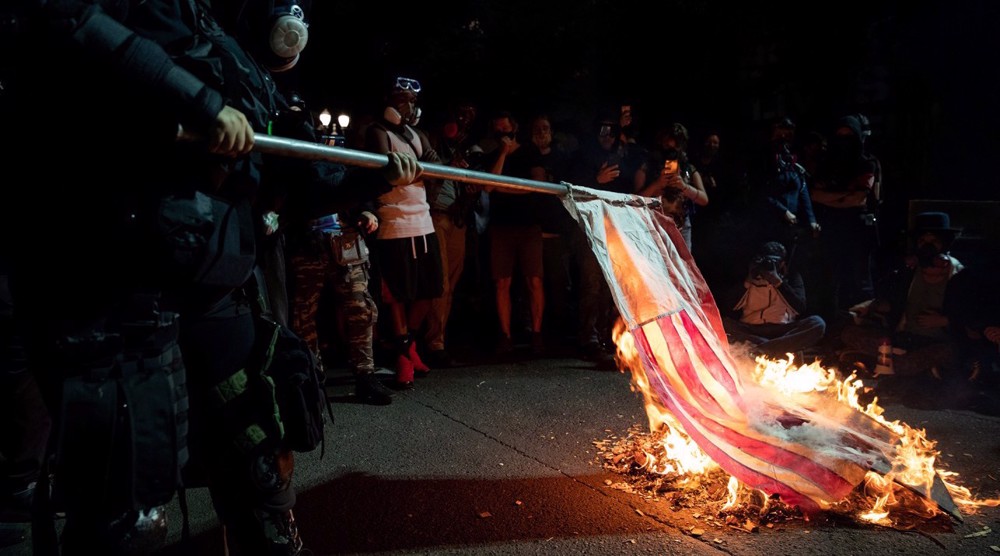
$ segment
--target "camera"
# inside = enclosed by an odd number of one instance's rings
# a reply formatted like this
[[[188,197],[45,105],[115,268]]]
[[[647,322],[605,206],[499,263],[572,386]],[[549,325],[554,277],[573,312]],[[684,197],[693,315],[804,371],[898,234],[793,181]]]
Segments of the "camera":
[[[750,276],[753,278],[757,278],[761,277],[766,273],[772,272],[777,273],[779,263],[781,262],[781,258],[776,256],[755,256],[750,263]]]

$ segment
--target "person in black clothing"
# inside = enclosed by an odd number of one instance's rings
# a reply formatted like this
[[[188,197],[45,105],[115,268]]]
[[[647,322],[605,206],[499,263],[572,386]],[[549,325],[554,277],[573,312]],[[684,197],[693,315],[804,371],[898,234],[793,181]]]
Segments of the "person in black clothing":
[[[58,152],[55,163],[21,168],[21,175],[34,175],[33,185],[10,192],[11,206],[23,207],[4,222],[1,238],[52,237],[53,226],[65,232],[67,238],[46,243],[7,241],[2,255],[12,261],[10,281],[16,319],[27,337],[27,366],[35,373],[54,421],[51,450],[56,500],[67,515],[60,544],[64,554],[117,554],[162,543],[166,531],[163,507],[177,492],[183,471],[184,485],[207,484],[230,540],[244,554],[298,554],[302,546],[293,519],[292,454],[281,445],[281,433],[264,421],[275,411],[242,385],[258,349],[252,300],[262,294],[251,286],[259,225],[257,201],[262,172],[272,161],[252,152],[255,132],[265,132],[273,115],[287,107],[268,73],[217,22],[211,4],[194,0],[153,0],[107,4],[84,1],[37,3],[25,11],[25,36],[47,45],[21,53],[4,97],[3,112],[9,131],[19,137],[10,160],[14,166],[37,158],[37,151],[49,152],[54,130],[63,128],[56,106],[69,113],[98,115],[86,139]],[[315,163],[289,164],[284,183],[350,195],[390,188],[384,177],[374,174],[347,181],[344,166]],[[53,535],[35,530],[36,555],[54,552],[56,543],[40,546]],[[389,158],[397,173],[418,173],[416,162]],[[201,139],[178,143],[178,127]],[[139,529],[154,534],[140,539]],[[296,7],[281,3],[294,16]]]
[[[647,151],[636,143],[626,143],[621,140],[621,132],[618,115],[605,114],[597,118],[594,127],[595,135],[585,139],[581,147],[574,153],[570,167],[570,181],[576,185],[620,193],[633,194],[647,182]]]
[[[881,202],[881,166],[877,157],[867,151],[866,137],[868,133],[861,115],[848,115],[839,120],[830,139],[826,156],[819,165],[810,192],[816,219],[823,228],[815,254],[814,275],[809,277],[815,294],[816,311],[836,325],[844,318],[849,307],[874,297],[874,260],[879,244],[878,208]]]
[[[780,242],[767,242],[760,246],[750,263],[747,275],[736,302],[725,306],[732,307],[729,315],[723,314],[724,327],[732,342],[749,342],[752,351],[774,357],[783,357],[789,353],[795,354],[814,346],[825,334],[825,323],[821,317],[814,315],[805,315],[806,305],[805,289],[800,274],[789,270],[786,250]]]
[[[769,241],[782,242],[789,254],[792,265],[798,268],[806,268],[804,263],[813,249],[813,239],[819,235],[821,228],[814,213],[809,190],[809,174],[799,162],[795,152],[796,126],[789,118],[781,118],[772,122],[766,147],[758,152],[747,176],[751,187],[750,211],[748,221],[755,245]]]
[[[563,339],[562,334],[573,329],[570,311],[577,304],[571,303],[569,295],[573,288],[574,276],[572,270],[574,255],[573,247],[582,231],[562,204],[561,199],[553,195],[543,195],[536,198],[543,245],[543,261],[545,314],[543,319],[546,344],[553,339],[557,343]],[[551,118],[545,114],[538,114],[530,122],[530,142],[523,147],[533,159],[528,177],[533,180],[552,183],[562,183],[566,178],[570,162],[569,154],[554,142]]]
[[[490,218],[488,230],[490,237],[490,269],[494,283],[499,332],[496,348],[497,355],[506,356],[514,351],[512,313],[516,303],[512,295],[515,268],[523,279],[528,298],[531,350],[535,356],[544,353],[542,326],[545,303],[544,288],[543,238],[540,214],[542,194],[518,190],[507,190],[486,186],[490,196]],[[499,137],[498,147],[486,155],[484,166],[491,173],[530,179],[539,152],[519,142],[519,123],[511,112],[500,111],[491,120],[491,128]]]
[[[113,531],[113,522],[126,529],[168,501],[179,483],[168,469],[161,489],[132,500],[103,480],[110,467],[123,476],[119,451],[103,427],[86,428],[97,408],[112,414],[117,409],[91,402],[88,391],[116,392],[119,381],[99,370],[101,362],[116,358],[127,330],[123,323],[151,323],[146,329],[176,336],[177,319],[171,311],[158,311],[152,303],[140,310],[129,307],[143,292],[161,290],[163,238],[154,236],[155,225],[148,217],[171,187],[186,186],[192,193],[201,176],[192,169],[193,160],[235,163],[253,147],[253,130],[244,113],[227,104],[222,94],[180,66],[157,42],[125,25],[126,6],[103,7],[90,2],[43,3],[24,12],[25,28],[48,47],[29,51],[19,62],[4,102],[5,120],[19,138],[10,161],[15,165],[37,157],[33,150],[44,150],[61,124],[52,118],[53,105],[74,113],[100,114],[100,124],[90,129],[88,138],[58,152],[58,162],[22,169],[35,177],[35,185],[12,191],[11,206],[23,207],[8,222],[3,238],[18,236],[50,237],[54,222],[73,239],[46,244],[9,242],[3,249],[12,262],[10,282],[16,318],[27,341],[27,366],[35,373],[54,421],[53,470],[59,481],[56,491],[66,515],[61,548],[66,555],[89,550],[109,554],[121,552],[122,531]],[[207,138],[196,157],[194,145],[176,143],[178,124]],[[55,550],[55,542],[39,547],[48,534],[36,529],[32,535],[38,555]],[[142,141],[137,140],[136,115],[143,114]],[[164,344],[156,350],[167,360],[176,354]],[[76,404],[65,416],[63,401]],[[89,402],[87,414],[78,409],[84,402]],[[169,440],[183,443],[182,432]]]

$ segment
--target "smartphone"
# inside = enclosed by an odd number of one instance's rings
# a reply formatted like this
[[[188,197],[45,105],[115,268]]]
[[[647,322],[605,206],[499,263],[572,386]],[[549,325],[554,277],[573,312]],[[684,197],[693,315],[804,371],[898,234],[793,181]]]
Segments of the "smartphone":
[[[662,172],[664,175],[675,174],[679,173],[679,162],[676,160],[667,159],[665,160]]]

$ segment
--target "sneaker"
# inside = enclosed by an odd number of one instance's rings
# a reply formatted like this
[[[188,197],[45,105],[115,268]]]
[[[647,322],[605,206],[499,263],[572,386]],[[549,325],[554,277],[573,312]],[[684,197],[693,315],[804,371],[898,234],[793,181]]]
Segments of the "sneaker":
[[[392,403],[392,393],[373,372],[356,374],[355,391],[356,395],[362,402],[374,405],[388,405]]]
[[[292,510],[287,510],[280,512],[257,512],[269,546],[266,550],[267,554],[275,556],[302,556],[304,548]]]

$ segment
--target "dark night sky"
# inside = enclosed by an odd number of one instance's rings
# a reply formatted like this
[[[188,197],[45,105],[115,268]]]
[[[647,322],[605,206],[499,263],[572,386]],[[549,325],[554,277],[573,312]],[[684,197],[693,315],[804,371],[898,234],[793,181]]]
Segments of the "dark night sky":
[[[901,198],[996,199],[998,132],[1000,3],[989,0],[914,2],[746,2],[736,5],[713,1],[566,0],[446,1],[397,7],[368,0],[314,0],[310,16],[310,43],[288,84],[299,89],[314,108],[346,109],[355,113],[380,111],[384,84],[391,74],[399,73],[420,79],[425,87],[420,99],[429,125],[442,115],[446,102],[456,97],[474,98],[485,113],[502,106],[523,113],[541,109],[556,115],[557,125],[586,127],[598,109],[614,98],[632,98],[645,134],[660,122],[681,121],[694,131],[710,126],[722,129],[734,148],[755,140],[763,122],[779,113],[793,117],[801,131],[815,129],[828,134],[838,116],[860,110],[873,120],[872,147],[885,164],[887,186]]]

